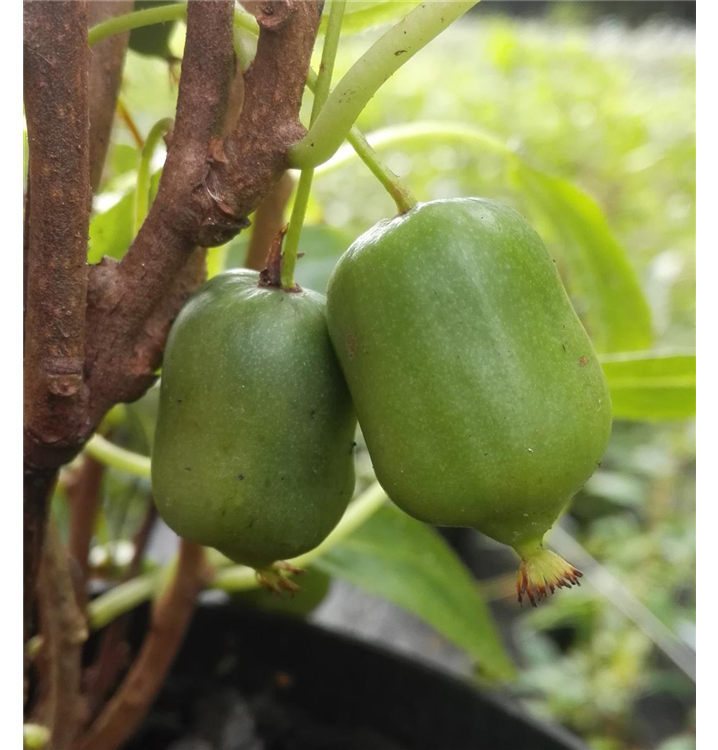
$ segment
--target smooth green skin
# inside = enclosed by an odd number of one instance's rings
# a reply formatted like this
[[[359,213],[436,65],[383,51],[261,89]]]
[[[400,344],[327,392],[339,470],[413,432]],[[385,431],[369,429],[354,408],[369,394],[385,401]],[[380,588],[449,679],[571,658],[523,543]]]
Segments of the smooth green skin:
[[[422,203],[400,217],[382,222],[357,239],[339,261],[329,282],[327,315],[330,334],[344,371],[378,480],[394,502],[412,516],[434,525],[475,527],[500,542],[527,549],[539,542],[566,504],[596,469],[607,443],[611,424],[611,407],[608,389],[594,350],[566,295],[554,264],[536,232],[516,211],[493,201],[469,198]]]
[[[152,459],[152,485],[157,507],[165,522],[183,538],[216,548],[236,562],[258,568],[305,553],[318,545],[338,523],[353,493],[355,483],[353,449],[356,421],[348,391],[327,333],[324,297],[309,290],[296,293],[257,287],[258,273],[244,270],[223,273],[206,283],[183,308],[170,333],[163,363],[159,414]]]

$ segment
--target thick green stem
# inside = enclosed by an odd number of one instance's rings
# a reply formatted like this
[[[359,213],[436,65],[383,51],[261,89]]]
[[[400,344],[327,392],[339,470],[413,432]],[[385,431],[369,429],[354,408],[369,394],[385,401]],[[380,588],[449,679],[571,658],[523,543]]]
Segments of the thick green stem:
[[[164,118],[156,123],[151,129],[144,143],[141,153],[138,167],[134,209],[134,235],[136,236],[149,211],[151,178],[151,162],[156,148],[160,140],[173,126],[173,118]]]
[[[294,275],[301,232],[305,217],[313,178],[313,168],[303,169],[300,177],[288,230],[284,240],[281,284],[284,289],[295,289]],[[314,98],[310,122],[310,130],[328,97],[334,65],[340,37],[342,20],[347,0],[333,0],[331,7],[320,67],[320,72],[316,80]]]
[[[311,126],[306,136],[288,151],[291,166],[302,169],[318,166],[333,155],[346,137],[358,116],[383,83],[415,54],[458,18],[476,4],[477,0],[458,0],[454,2],[427,2],[415,9],[382,36],[351,68],[332,92],[315,123]]]
[[[114,619],[138,606],[153,597],[161,583],[167,579],[167,571],[163,569],[142,575],[135,579],[119,585],[97,598],[88,605],[87,615],[90,629],[95,630],[102,628]],[[339,523],[324,541],[315,549],[287,562],[298,567],[305,567],[333,547],[347,538],[376,512],[386,502],[386,494],[378,483],[374,483],[352,502]],[[212,588],[231,592],[246,590],[258,587],[259,583],[254,570],[244,566],[221,567],[222,563],[229,564],[228,559],[215,555],[210,558],[213,565],[220,568],[208,586]]]
[[[88,45],[92,47],[110,36],[137,28],[169,21],[186,19],[187,11],[187,5],[184,1],[179,3],[145,9],[114,17],[100,23],[91,28],[88,33]],[[241,28],[257,36],[259,32],[259,27],[253,16],[235,4],[233,23],[235,27]]]

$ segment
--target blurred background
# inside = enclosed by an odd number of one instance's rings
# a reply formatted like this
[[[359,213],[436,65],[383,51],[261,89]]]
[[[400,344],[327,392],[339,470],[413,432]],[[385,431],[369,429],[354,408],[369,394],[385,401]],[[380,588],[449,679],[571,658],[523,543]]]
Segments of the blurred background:
[[[525,214],[536,227],[556,259],[576,307],[591,334],[600,334],[592,297],[571,254],[571,238],[533,191],[514,159],[568,182],[593,199],[600,212],[595,225],[626,253],[651,308],[655,350],[693,350],[695,343],[695,2],[489,2],[485,0],[400,70],[380,91],[356,123],[420,200],[475,195],[501,200]],[[550,542],[586,573],[586,585],[558,595],[536,610],[517,607],[514,590],[516,559],[512,552],[469,530],[444,531],[444,536],[474,575],[520,673],[509,694],[529,712],[568,727],[596,750],[688,750],[695,747],[695,424],[692,419],[617,420],[605,461],[575,500]],[[337,258],[361,232],[395,212],[391,201],[359,160],[343,155],[318,170],[300,250],[298,282],[321,291]],[[464,650],[397,606],[336,577],[327,596],[309,617],[322,624],[388,645],[455,673],[483,679]],[[128,127],[118,121],[103,190],[95,200],[90,256],[95,262],[104,254],[121,255],[131,239],[129,213],[138,151]],[[147,503],[149,483],[111,469],[102,480],[104,513],[93,553],[98,570],[120,564],[117,541],[131,538]],[[165,60],[129,52],[121,99],[140,133],[146,134],[157,119],[173,115],[177,89]],[[116,437],[136,451],[150,452],[155,392],[136,405]],[[382,31],[374,28],[346,36],[340,47],[335,81]],[[245,233],[210,258],[214,269],[242,265],[248,241]],[[149,548],[150,557],[162,562],[172,552],[173,536],[157,528]],[[184,27],[177,23],[169,42],[172,53],[181,56]],[[360,443],[358,457],[363,486],[369,481],[372,467]]]

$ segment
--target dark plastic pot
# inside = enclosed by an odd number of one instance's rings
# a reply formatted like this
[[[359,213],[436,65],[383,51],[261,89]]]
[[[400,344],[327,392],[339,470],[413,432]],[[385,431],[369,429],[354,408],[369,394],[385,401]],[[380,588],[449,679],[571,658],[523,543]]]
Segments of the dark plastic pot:
[[[518,706],[478,691],[461,681],[399,655],[297,620],[271,615],[233,605],[200,605],[182,650],[146,723],[128,747],[134,750],[187,750],[216,748],[238,750],[585,750],[585,745],[562,730],[532,719]],[[139,642],[146,620],[146,611],[135,623],[134,643]]]

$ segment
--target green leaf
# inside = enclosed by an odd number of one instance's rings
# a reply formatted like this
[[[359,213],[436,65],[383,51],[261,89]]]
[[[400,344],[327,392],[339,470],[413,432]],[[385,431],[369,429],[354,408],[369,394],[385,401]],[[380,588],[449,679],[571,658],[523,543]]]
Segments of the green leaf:
[[[562,257],[569,266],[570,284],[585,298],[587,305],[585,316],[590,335],[599,352],[628,352],[648,349],[652,343],[651,314],[637,275],[623,249],[612,234],[604,214],[596,202],[567,180],[544,173],[517,161],[517,174],[528,195],[550,222],[562,246]]]
[[[305,225],[302,230],[300,249],[305,255],[298,260],[296,272],[296,279],[300,286],[325,294],[328,280],[340,256],[351,244],[354,238],[344,231],[324,225]]]
[[[389,600],[425,621],[470,655],[489,677],[510,679],[514,672],[513,666],[503,647],[488,608],[479,592],[477,583],[453,552],[433,529],[410,517],[393,506],[384,506],[348,538],[314,562],[315,567]]]
[[[98,263],[105,255],[117,259],[122,258],[134,238],[133,233],[134,199],[135,192],[133,188],[122,196],[111,208],[94,216],[90,223],[89,236],[88,263]],[[156,193],[160,178],[161,169],[151,176],[151,199]]]
[[[421,3],[415,0],[409,1],[383,0],[376,2],[355,2],[349,3],[342,22],[342,36],[354,34],[382,25],[391,23],[403,17]],[[319,31],[320,35],[325,33],[329,13],[325,9]]]
[[[119,260],[125,253],[132,241],[134,190],[131,190],[108,210],[95,216],[90,222],[88,259],[88,263],[98,263],[105,255]]]
[[[692,418],[696,412],[696,353],[667,353],[637,352],[601,356],[602,365],[610,389],[614,418],[628,420],[666,420]]]

